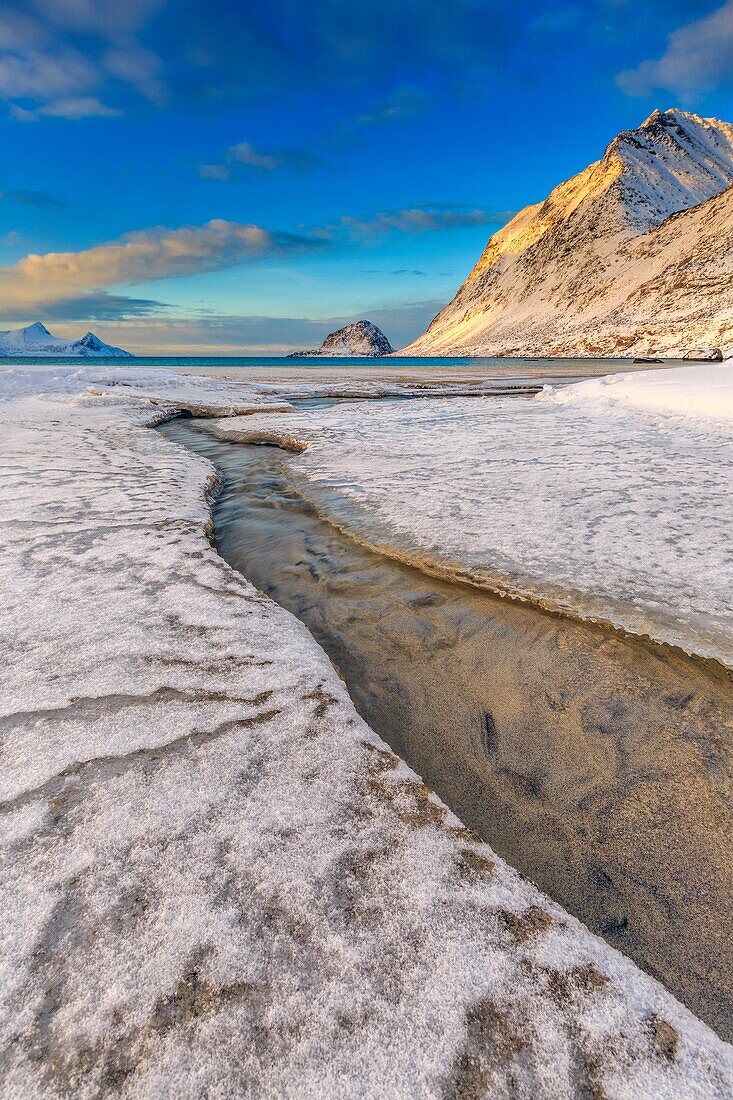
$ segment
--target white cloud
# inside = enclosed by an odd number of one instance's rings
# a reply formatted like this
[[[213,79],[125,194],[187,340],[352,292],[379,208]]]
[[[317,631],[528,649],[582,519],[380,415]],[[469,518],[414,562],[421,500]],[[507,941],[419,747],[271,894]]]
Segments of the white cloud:
[[[159,227],[130,233],[117,240],[82,251],[39,254],[30,254],[10,267],[0,268],[0,298],[6,310],[33,310],[46,304],[72,299],[91,291],[222,269],[272,254],[289,252],[302,248],[314,247],[316,242],[309,238],[271,232],[259,226],[215,219],[203,225],[173,229]]]
[[[666,89],[685,97],[711,90],[723,79],[733,77],[733,0],[728,0],[720,8],[705,17],[678,29],[669,36],[665,51],[660,58],[645,60],[635,68],[621,73],[618,78],[619,86],[629,95],[645,96],[658,89]]]
[[[111,117],[122,112],[107,105],[98,97],[100,89],[114,88],[118,94],[126,87],[158,104],[166,99],[160,59],[136,40],[134,32],[159,4],[159,0],[127,0],[123,3],[104,3],[99,0],[35,0],[34,5],[14,8],[11,1],[0,10],[0,97],[9,102],[12,117],[23,122],[45,117],[76,119],[91,117]],[[83,50],[78,44],[80,34],[84,36]]]
[[[47,100],[97,87],[99,76],[94,66],[80,54],[72,50],[61,50],[49,53],[42,49],[26,48],[15,52],[7,51],[0,54],[0,94],[7,98]]]
[[[281,168],[286,168],[296,171],[306,171],[314,167],[317,162],[316,158],[305,150],[287,149],[266,152],[257,150],[248,142],[241,142],[228,147],[221,164],[204,164],[199,167],[199,174],[202,178],[223,181],[229,181],[235,178],[237,166],[267,171],[274,171]]]
[[[151,102],[161,105],[166,101],[166,89],[160,77],[161,61],[155,53],[136,44],[116,48],[105,53],[102,59],[102,65],[107,72],[130,85]]]
[[[257,153],[249,142],[241,142],[234,145],[228,150],[227,159],[232,160],[244,165],[272,171],[281,165],[282,159],[274,154]]]
[[[43,19],[59,27],[78,32],[95,34],[108,38],[128,34],[140,28],[151,15],[163,6],[164,0],[118,0],[114,2],[107,0],[34,0],[32,5]]]
[[[496,212],[443,205],[437,205],[432,207],[418,206],[392,211],[385,211],[366,217],[343,216],[337,224],[318,231],[329,237],[342,232],[355,239],[366,239],[380,236],[391,231],[410,234],[487,225],[496,225],[505,223],[515,213],[508,211]]]
[[[203,164],[199,166],[198,172],[201,178],[206,179],[216,180],[221,182],[225,182],[231,180],[231,170],[229,166],[225,164]]]
[[[119,117],[122,112],[103,104],[98,98],[91,96],[79,96],[56,100],[35,108],[24,108],[15,104],[10,107],[11,116],[17,121],[26,122],[33,122],[42,117],[60,118],[70,120],[92,117]]]
[[[395,89],[389,96],[376,102],[366,111],[357,116],[356,121],[359,125],[367,126],[384,122],[405,120],[414,116],[424,109],[426,104],[426,95],[422,90],[414,86],[410,85]]]

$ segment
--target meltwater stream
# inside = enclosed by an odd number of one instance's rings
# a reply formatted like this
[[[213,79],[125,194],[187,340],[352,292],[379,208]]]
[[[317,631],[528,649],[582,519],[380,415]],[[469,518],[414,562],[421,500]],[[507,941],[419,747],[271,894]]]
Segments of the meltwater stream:
[[[303,620],[343,674],[358,710],[459,816],[512,865],[655,976],[724,1037],[733,1039],[733,960],[729,935],[733,920],[733,831],[731,827],[731,683],[726,674],[677,652],[469,588],[438,581],[365,549],[328,524],[288,484],[286,458],[278,449],[220,442],[203,430],[205,422],[177,419],[159,429],[170,439],[212,459],[223,475],[223,489],[214,508],[216,546],[222,557],[258,587]]]

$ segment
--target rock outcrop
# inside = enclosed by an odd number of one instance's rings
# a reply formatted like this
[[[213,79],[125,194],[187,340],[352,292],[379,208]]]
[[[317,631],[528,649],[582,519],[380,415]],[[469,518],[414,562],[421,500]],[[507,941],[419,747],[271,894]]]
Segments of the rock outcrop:
[[[331,356],[336,357],[352,357],[357,356],[380,357],[390,355],[395,350],[383,332],[369,320],[360,320],[340,328],[326,337],[320,349],[309,351],[292,353],[291,357]]]
[[[602,159],[555,189],[543,203],[526,208],[490,239],[480,259],[452,302],[437,315],[425,334],[405,350],[406,354],[441,354],[587,356],[682,355],[694,348],[712,346],[733,353],[733,282],[730,277],[730,258],[733,242],[733,125],[675,110],[654,113],[636,130],[622,132],[608,147]]]
[[[721,348],[713,347],[715,348],[706,348],[691,350],[682,357],[687,360],[711,362],[722,362],[724,358]]]

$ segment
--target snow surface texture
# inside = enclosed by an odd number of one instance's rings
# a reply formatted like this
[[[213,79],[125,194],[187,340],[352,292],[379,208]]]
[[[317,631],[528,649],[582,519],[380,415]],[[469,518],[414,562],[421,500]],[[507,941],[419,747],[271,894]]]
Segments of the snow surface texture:
[[[309,447],[290,467],[297,483],[325,512],[373,545],[416,562],[592,618],[598,618],[733,666],[733,606],[731,402],[733,367],[727,364],[617,375],[544,393],[533,401],[428,401],[383,406],[339,407],[247,422],[225,421],[216,432],[224,438],[251,438],[266,430],[270,440],[282,434]]]
[[[3,372],[2,587],[4,591],[0,864],[2,1091],[3,1096],[269,1096],[318,1097],[513,1096],[728,1097],[733,1089],[733,1052],[654,982],[528,885],[464,829],[358,717],[335,671],[305,628],[224,564],[206,538],[211,465],[149,430],[165,411],[139,393],[80,394],[85,372]],[[198,387],[207,407],[229,406],[232,393],[209,382]],[[153,372],[150,391],[158,400],[161,382]],[[34,381],[46,394],[27,394]]]
[[[526,208],[490,239],[479,261],[455,297],[436,317],[425,334],[401,353],[426,355],[469,354],[620,356],[657,354],[678,355],[703,346],[720,347],[733,354],[733,296],[730,259],[733,246],[733,125],[676,110],[654,113],[636,130],[623,132],[609,145],[602,159],[553,190],[544,202]]]
[[[0,357],[50,356],[91,358],[108,357],[132,357],[131,353],[103,342],[94,334],[88,331],[82,338],[72,341],[54,336],[39,321],[22,329],[0,331]]]
[[[733,421],[733,362],[720,365],[687,367],[670,370],[617,374],[590,380],[561,389],[549,387],[543,397],[561,404],[586,404],[590,401],[612,406],[623,406],[717,421]],[[730,452],[729,446],[722,451],[724,455]]]
[[[386,397],[443,396],[491,396],[539,391],[549,378],[560,385],[564,380],[562,370],[548,372],[547,365],[533,366],[520,365],[511,373],[504,368],[426,369],[340,366],[329,368],[319,363],[315,366],[250,367],[242,369],[194,368],[182,375],[170,370],[127,367],[96,368],[90,388],[97,393],[112,392],[118,387],[128,394],[148,397],[162,403],[170,402],[173,393],[178,407],[204,408],[205,415],[214,415],[217,407],[211,400],[225,398],[222,415],[231,415],[251,398],[252,411],[258,411],[266,404],[268,410],[293,408],[290,402],[322,398],[376,399]],[[595,373],[605,376],[610,362],[596,366]],[[576,369],[571,377],[577,378],[579,373]]]

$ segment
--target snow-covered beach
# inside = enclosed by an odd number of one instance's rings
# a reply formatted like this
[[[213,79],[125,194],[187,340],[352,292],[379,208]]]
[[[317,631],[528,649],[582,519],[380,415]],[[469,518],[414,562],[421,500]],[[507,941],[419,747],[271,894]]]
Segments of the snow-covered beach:
[[[177,408],[221,417],[224,432],[289,432],[308,443],[302,462],[314,484],[320,467],[345,496],[354,488],[353,456],[361,454],[358,488],[397,519],[400,485],[407,487],[416,520],[405,534],[419,539],[419,521],[455,539],[475,534],[444,510],[460,475],[487,495],[487,438],[525,408],[412,402],[290,413],[284,395],[232,383],[135,371],[17,370],[0,373],[5,423],[2,582],[8,601],[3,630],[3,974],[4,1082],[9,1095],[130,1095],[465,1096],[483,1088],[529,1096],[724,1097],[733,1090],[733,1053],[661,987],[554,905],[478,843],[360,719],[334,669],[303,626],[224,564],[207,539],[212,466],[149,430]],[[655,405],[667,465],[657,471],[649,492],[666,492],[664,475],[681,456],[690,508],[674,549],[707,561],[719,552],[726,499],[710,514],[694,478],[701,469],[726,474],[727,451],[718,415],[686,428]],[[533,417],[586,417],[606,447],[605,479],[625,437],[636,450],[617,476],[628,485],[642,451],[631,411],[568,402],[567,391],[530,402]],[[668,608],[676,622],[720,639],[725,613],[713,559],[706,603],[671,570]],[[481,414],[493,430],[480,437],[482,462],[456,464],[455,441],[472,439]],[[443,497],[436,505],[418,471],[437,456]],[[648,583],[659,542],[642,541],[637,566]],[[594,471],[575,453],[574,501]],[[374,454],[392,461],[390,485],[377,481]],[[588,510],[570,516],[580,538]]]
[[[562,610],[616,625],[733,666],[733,560],[728,535],[733,521],[731,433],[733,418],[733,366],[724,363],[615,375],[559,389],[550,386],[533,401],[421,401],[382,406],[341,406],[282,416],[227,419],[214,429],[221,438],[256,440],[259,434],[276,441],[279,433],[308,449],[288,467],[300,488],[317,502],[326,515],[369,543],[429,570],[503,590]]]

